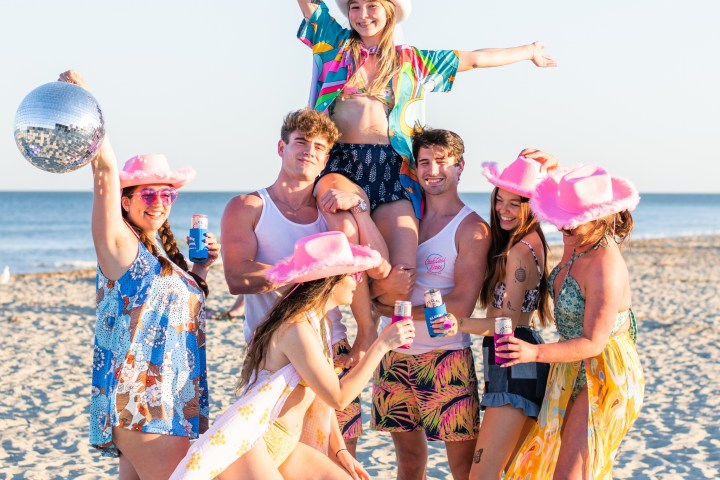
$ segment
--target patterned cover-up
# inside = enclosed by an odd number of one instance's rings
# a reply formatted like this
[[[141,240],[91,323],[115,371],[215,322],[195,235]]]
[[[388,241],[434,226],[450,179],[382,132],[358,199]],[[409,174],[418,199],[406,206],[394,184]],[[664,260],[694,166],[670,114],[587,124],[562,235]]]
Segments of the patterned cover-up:
[[[636,328],[632,310],[620,313],[606,347],[598,356],[577,362],[551,364],[545,397],[537,422],[522,445],[505,477],[509,479],[524,479],[551,478],[555,468],[561,444],[561,430],[567,407],[583,364],[587,375],[589,472],[591,480],[611,479],[613,462],[623,438],[638,417],[643,402],[644,386],[645,382],[635,344]],[[581,335],[585,304],[580,288],[568,272],[560,289],[555,306],[555,316],[561,341]],[[628,313],[631,321],[631,329],[621,334],[613,334],[628,318]],[[550,286],[559,269],[555,268],[549,279]]]
[[[404,158],[400,174],[400,182],[411,197],[416,216],[421,217],[421,193],[418,183],[412,151],[411,137],[414,126],[425,124],[425,92],[446,92],[451,90],[459,65],[459,57],[455,50],[421,50],[408,45],[396,45],[396,51],[399,58],[400,70],[391,80],[395,104],[389,115],[389,138],[393,149]],[[326,5],[322,2],[309,20],[303,20],[297,35],[301,41],[313,49],[313,72],[309,105],[316,110],[326,113],[355,71],[352,55],[349,49],[351,30],[342,27],[330,14]],[[367,59],[368,51],[363,49],[364,58]]]
[[[251,449],[268,430],[279,414],[287,398],[301,380],[291,363],[274,372],[260,370],[257,376],[235,402],[222,414],[213,423],[210,427],[191,447],[171,476],[170,480],[210,480],[217,476],[236,460]],[[300,441],[317,449],[326,454],[328,449],[331,409],[317,397],[305,415],[302,434]],[[317,316],[308,314],[308,318],[316,329],[326,328],[326,338],[330,338],[326,322],[321,326]]]
[[[92,394],[90,404],[90,442],[106,456],[118,456],[118,451],[112,440],[112,428],[116,426],[141,432],[196,438],[207,429],[209,410],[205,348],[204,294],[193,278],[175,265],[170,275],[160,276],[160,262],[139,242],[138,256],[125,274],[116,281],[106,279],[98,266],[96,283],[97,309],[92,376]]]

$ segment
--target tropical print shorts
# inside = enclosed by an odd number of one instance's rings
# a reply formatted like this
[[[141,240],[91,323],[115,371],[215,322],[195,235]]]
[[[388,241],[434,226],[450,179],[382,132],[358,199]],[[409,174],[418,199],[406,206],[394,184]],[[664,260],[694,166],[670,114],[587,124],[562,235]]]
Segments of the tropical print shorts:
[[[459,350],[437,350],[417,355],[402,354],[392,351],[385,355],[374,375],[372,415],[371,426],[377,430],[389,432],[409,432],[423,428],[429,441],[462,441],[476,439],[479,429],[479,404],[478,385],[471,348]]]
[[[337,420],[344,439],[351,439],[359,437],[362,433],[362,428],[361,405],[360,396],[358,396],[343,410],[336,410]],[[350,353],[351,347],[347,339],[345,337],[333,345],[334,357],[342,354],[346,355]],[[350,369],[344,369],[339,375],[340,378],[347,373]]]

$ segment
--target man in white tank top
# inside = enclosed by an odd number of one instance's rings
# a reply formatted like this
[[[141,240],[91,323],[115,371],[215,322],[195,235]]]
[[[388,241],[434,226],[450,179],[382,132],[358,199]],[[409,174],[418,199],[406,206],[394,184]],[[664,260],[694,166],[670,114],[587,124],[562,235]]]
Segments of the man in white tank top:
[[[413,317],[416,322],[416,335],[411,347],[395,349],[387,354],[374,374],[372,427],[380,431],[391,432],[396,449],[398,478],[425,479],[427,456],[427,440],[444,441],[453,478],[468,478],[479,427],[479,410],[478,387],[469,335],[458,333],[457,324],[451,323],[443,336],[431,337],[424,318],[424,292],[431,288],[439,290],[448,312],[472,313],[479,295],[486,268],[486,258],[490,241],[488,224],[476,213],[462,202],[458,194],[457,187],[464,165],[464,146],[460,137],[446,130],[425,129],[413,136],[413,149],[417,164],[418,180],[425,193],[425,211],[420,223],[415,285],[411,295]],[[397,287],[407,281],[408,274],[396,265],[387,278],[373,283],[373,297],[403,289]],[[389,323],[393,307],[378,305],[378,309],[382,314],[381,327]]]
[[[335,126],[328,117],[316,111],[304,109],[290,113],[285,117],[278,146],[278,154],[283,161],[277,178],[271,186],[246,195],[239,195],[230,200],[225,209],[221,224],[224,272],[230,293],[245,295],[245,320],[243,328],[246,341],[250,342],[256,328],[287,289],[285,285],[272,284],[265,277],[264,272],[278,261],[293,254],[294,244],[297,239],[314,233],[327,231],[327,225],[313,195],[314,181],[325,165],[330,149],[339,136]],[[353,301],[353,313],[358,325],[356,340],[351,350],[347,338],[347,331],[338,309],[332,310],[327,316],[332,323],[332,341],[335,348],[336,364],[349,368],[365,351],[378,335],[370,313],[369,300],[366,295],[365,304],[357,307]],[[377,248],[385,245],[366,208],[354,208],[362,199],[355,194],[330,195],[326,201],[338,210],[348,210],[358,224],[363,243]],[[347,448],[354,454],[357,437],[361,432],[360,402],[358,397],[346,410],[338,413],[338,420]],[[390,265],[385,262],[377,274],[387,274]]]

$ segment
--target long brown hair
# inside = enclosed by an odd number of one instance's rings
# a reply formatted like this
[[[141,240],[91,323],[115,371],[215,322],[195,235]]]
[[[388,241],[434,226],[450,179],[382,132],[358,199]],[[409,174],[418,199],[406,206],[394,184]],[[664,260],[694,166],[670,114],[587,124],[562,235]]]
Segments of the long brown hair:
[[[140,240],[150,252],[154,256],[157,258],[161,266],[160,276],[166,276],[172,274],[172,268],[171,261],[181,268],[194,278],[198,285],[203,291],[207,297],[209,293],[209,288],[205,280],[204,280],[195,273],[191,272],[185,259],[178,247],[175,238],[168,221],[165,221],[158,231],[158,235],[164,250],[168,258],[162,255],[157,247],[155,240],[150,238],[129,218],[128,212],[121,208],[122,216],[128,224],[135,232]],[[122,197],[130,197],[139,186],[125,187],[122,191]]]
[[[360,35],[351,27],[351,34],[349,42],[349,49],[353,58],[356,71],[348,81],[347,85],[367,88],[368,93],[373,94],[379,94],[388,84],[390,80],[399,68],[399,58],[396,52],[394,38],[393,36],[397,17],[394,3],[389,0],[378,0],[386,12],[387,22],[382,32],[381,39],[378,46],[377,56],[376,73],[375,77],[370,85],[364,85],[359,76],[357,71],[357,67],[360,63],[362,56],[360,46],[362,42]],[[348,20],[350,14],[348,9]]]
[[[252,340],[248,346],[247,353],[236,388],[236,392],[240,393],[257,373],[263,364],[273,336],[285,323],[304,321],[304,313],[315,311],[321,316],[334,287],[346,276],[344,274],[329,277],[297,284],[268,312],[264,320],[256,329]]]
[[[537,312],[540,325],[547,326],[552,318],[549,305],[548,282],[547,283],[548,271],[547,261],[549,249],[539,222],[530,209],[529,199],[521,196],[520,213],[518,217],[518,226],[512,231],[503,230],[500,226],[500,219],[495,207],[499,188],[495,187],[491,195],[490,221],[491,243],[487,258],[487,273],[483,283],[480,298],[481,307],[486,308],[492,303],[495,285],[505,278],[507,258],[510,249],[526,236],[533,232],[537,233],[543,246],[543,255],[542,276],[539,287],[539,300]]]

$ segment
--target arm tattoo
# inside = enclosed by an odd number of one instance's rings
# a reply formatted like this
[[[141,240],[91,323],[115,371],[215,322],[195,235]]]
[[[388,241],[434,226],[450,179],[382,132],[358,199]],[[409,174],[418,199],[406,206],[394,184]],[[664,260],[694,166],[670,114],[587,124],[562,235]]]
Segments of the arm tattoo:
[[[483,454],[483,448],[476,450],[473,456],[473,463],[478,464],[480,463],[482,454]]]
[[[527,277],[525,269],[522,267],[518,267],[515,271],[514,275],[516,280],[519,282],[523,282],[525,281]]]
[[[516,311],[515,307],[514,309],[510,301],[508,299],[507,306],[508,310],[515,311]]]

